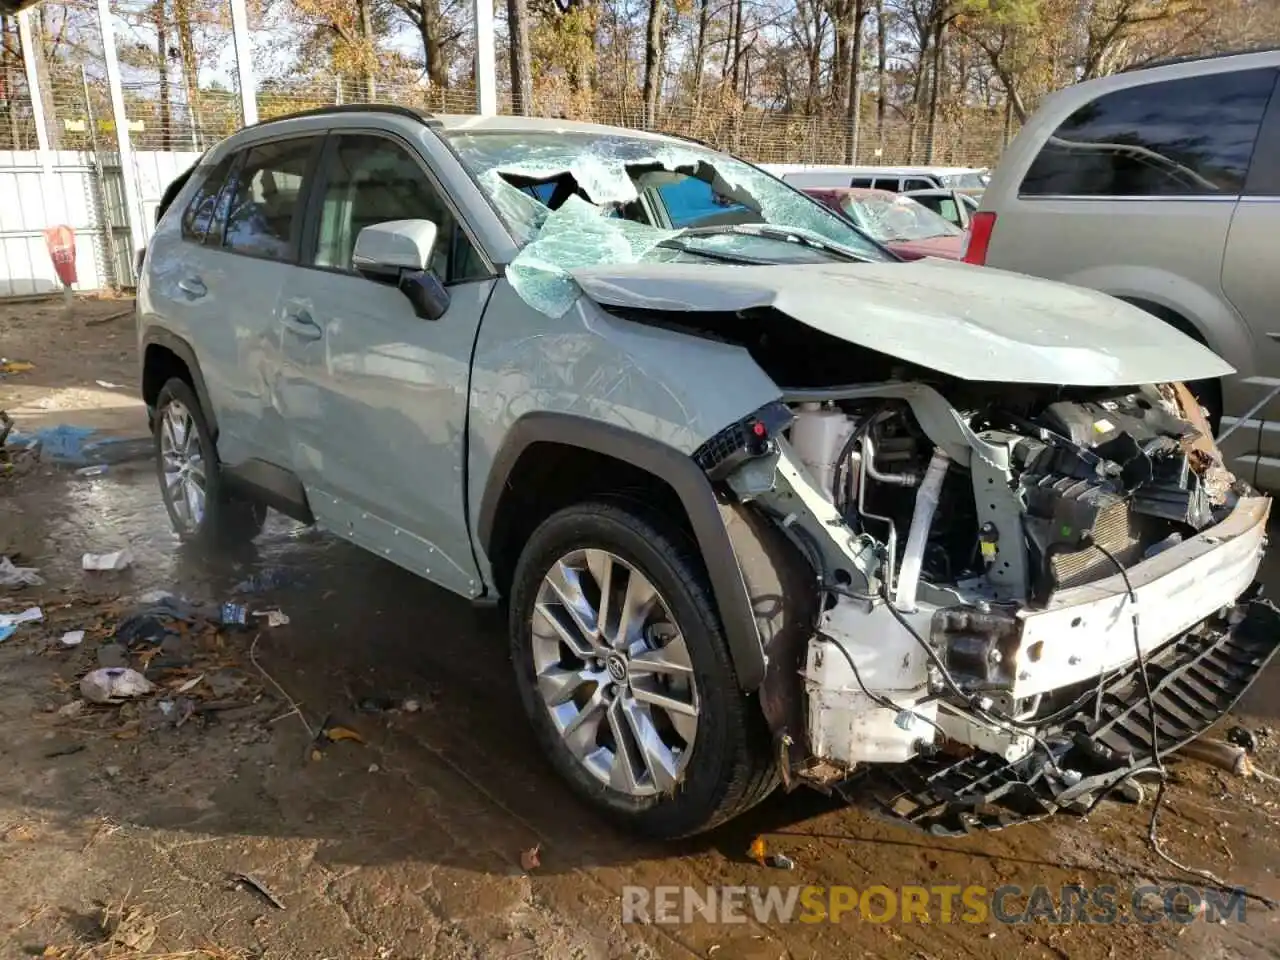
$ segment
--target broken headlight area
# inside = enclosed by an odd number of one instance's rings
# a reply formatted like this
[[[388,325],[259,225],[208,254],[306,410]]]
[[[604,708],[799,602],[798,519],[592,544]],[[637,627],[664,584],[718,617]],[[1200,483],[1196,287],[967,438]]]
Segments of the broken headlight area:
[[[821,600],[791,694],[804,703],[804,730],[774,729],[792,747],[780,753],[786,779],[830,788],[876,764],[894,771],[925,807],[929,791],[908,785],[913,775],[937,786],[936,802],[963,796],[974,805],[999,796],[1021,798],[1031,813],[1071,806],[1074,786],[1092,776],[1116,775],[1144,757],[1135,711],[1148,711],[1143,691],[1131,680],[1141,665],[1187,679],[1157,691],[1155,708],[1179,746],[1212,724],[1249,683],[1273,650],[1277,634],[1257,626],[1275,611],[1236,604],[1251,587],[1261,556],[1270,502],[1226,472],[1199,408],[1184,387],[1171,385],[1100,389],[984,384],[886,383],[786,392],[785,411],[771,406],[709,441],[696,455],[707,474],[779,525],[804,559]],[[1104,732],[1139,738],[1125,747],[1107,743]],[[779,699],[777,689],[762,691],[765,703]],[[951,771],[935,783],[928,770]],[[1232,616],[1248,636],[1239,641]]]

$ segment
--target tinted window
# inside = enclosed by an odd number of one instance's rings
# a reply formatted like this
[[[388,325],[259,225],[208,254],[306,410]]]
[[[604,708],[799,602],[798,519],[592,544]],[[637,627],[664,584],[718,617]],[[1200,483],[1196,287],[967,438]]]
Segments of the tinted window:
[[[313,261],[316,266],[352,271],[352,254],[358,233],[366,227],[391,220],[424,219],[434,222],[439,230],[430,268],[444,282],[487,277],[487,269],[418,161],[399,145],[382,137],[367,135],[341,136],[325,154],[321,207]]]
[[[903,190],[910,190],[931,189],[937,185],[929,180],[921,178],[907,178],[904,183]]]
[[[209,228],[218,194],[235,157],[227,156],[214,168],[197,169],[195,176],[202,176],[200,183],[183,214],[182,225],[182,234],[185,239],[202,242]],[[158,218],[163,215],[163,210],[167,205],[162,200],[162,208],[158,213]]]
[[[226,192],[226,220],[224,246],[236,252],[275,260],[292,260],[297,231],[301,227],[303,184],[312,152],[318,142],[315,138],[301,138],[254,146],[246,152],[243,164],[234,180],[234,186]]]
[[[881,177],[874,180],[872,185],[876,189],[886,190],[892,192],[899,192],[900,178],[896,177],[887,178]]]
[[[875,182],[873,177],[854,177],[850,185],[855,188],[871,188]]]
[[[679,179],[657,187],[657,192],[667,211],[672,227],[684,228],[743,222],[743,217],[750,218],[750,211],[744,206],[716,193],[709,182],[694,177],[678,175]]]
[[[1261,119],[1276,79],[1275,71],[1266,69],[1200,76],[1120,90],[1079,108],[1056,130],[1029,169],[1020,188],[1021,195],[1127,196],[1232,195],[1240,193]]]

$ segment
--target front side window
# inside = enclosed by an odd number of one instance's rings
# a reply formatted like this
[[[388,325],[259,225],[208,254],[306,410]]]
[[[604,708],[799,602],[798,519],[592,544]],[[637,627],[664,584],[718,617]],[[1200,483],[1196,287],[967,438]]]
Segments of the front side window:
[[[935,184],[929,180],[921,178],[907,178],[903,185],[903,190],[907,191],[925,189],[931,189],[935,187]]]
[[[199,185],[183,213],[182,222],[182,238],[199,243],[203,242],[213,220],[215,207],[218,196],[233,162],[234,155],[229,155],[211,169],[197,170],[195,176],[199,178]]]
[[[429,269],[443,282],[488,276],[486,268],[420,164],[400,145],[379,135],[341,135],[325,157],[321,206],[313,263],[318,266],[352,272],[352,258],[356,239],[363,228],[393,220],[426,219],[437,225],[437,239]]]
[[[224,247],[235,252],[263,258],[284,261],[294,261],[298,235],[301,229],[303,184],[308,172],[313,150],[318,146],[318,138],[308,137],[268,143],[249,148],[232,187],[225,194],[226,205]]]
[[[1276,81],[1276,70],[1260,69],[1205,75],[1127,88],[1103,96],[1073,112],[1050,137],[1022,180],[1021,196],[1106,196],[1117,197],[1233,195],[1240,194],[1261,121]]]

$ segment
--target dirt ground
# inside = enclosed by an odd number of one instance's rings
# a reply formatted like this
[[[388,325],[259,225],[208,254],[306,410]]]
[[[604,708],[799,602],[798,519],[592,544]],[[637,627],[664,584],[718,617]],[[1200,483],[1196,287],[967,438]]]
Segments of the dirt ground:
[[[0,589],[0,614],[40,605],[46,616],[0,643],[0,957],[405,960],[412,958],[797,958],[861,956],[926,960],[953,958],[1274,957],[1280,955],[1280,913],[1250,903],[1244,922],[1133,924],[872,923],[850,915],[837,924],[622,924],[619,898],[625,885],[923,885],[1114,885],[1124,895],[1142,884],[1188,881],[1152,856],[1145,839],[1149,805],[1104,804],[1087,821],[1069,817],[961,839],[937,839],[812,792],[779,793],[745,817],[707,836],[673,845],[644,842],[620,833],[577,803],[544,763],[523,720],[497,619],[350,545],[275,517],[251,550],[211,559],[180,547],[168,528],[150,465],[118,466],[93,479],[31,463],[0,478],[0,546],[18,563],[40,569],[44,585]],[[1280,786],[1176,760],[1159,831],[1170,853],[1266,896],[1280,900]],[[0,380],[0,406],[107,382],[132,383],[132,323],[127,320],[86,327],[38,315],[22,325],[1,305],[0,356],[35,361],[36,369]],[[288,614],[288,625],[219,630],[198,619],[174,636],[111,641],[156,588],[196,602],[238,601]],[[123,706],[80,705],[78,682],[90,669],[123,663],[144,671],[158,690]],[[1263,734],[1258,766],[1280,772],[1275,673],[1251,690],[1253,715],[1231,719]],[[134,562],[120,573],[85,573],[80,554],[128,547]],[[797,864],[793,872],[762,867],[745,854],[757,835]],[[67,648],[59,639],[70,630],[86,630],[82,644]],[[541,863],[526,870],[520,854],[537,845]],[[236,591],[255,574],[268,583]],[[341,739],[313,738],[323,728]],[[1266,578],[1280,584],[1280,564]]]

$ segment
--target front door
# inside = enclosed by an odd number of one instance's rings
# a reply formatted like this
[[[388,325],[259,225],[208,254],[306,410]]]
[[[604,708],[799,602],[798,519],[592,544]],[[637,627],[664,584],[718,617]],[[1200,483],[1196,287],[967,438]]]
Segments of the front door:
[[[287,281],[281,297],[280,360],[275,396],[281,417],[288,426],[290,455],[319,523],[456,592],[475,596],[481,589],[467,526],[464,493],[469,367],[472,347],[494,280],[418,155],[406,143],[383,133],[333,133],[325,146],[299,270]],[[352,251],[361,228],[401,219],[429,219],[439,227],[431,268],[452,297],[447,311],[435,322],[417,317],[408,298],[394,286],[363,277],[352,268]]]

